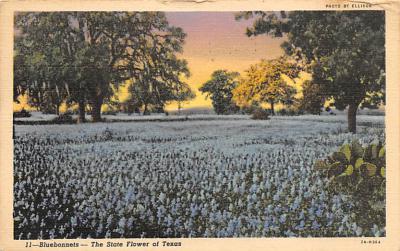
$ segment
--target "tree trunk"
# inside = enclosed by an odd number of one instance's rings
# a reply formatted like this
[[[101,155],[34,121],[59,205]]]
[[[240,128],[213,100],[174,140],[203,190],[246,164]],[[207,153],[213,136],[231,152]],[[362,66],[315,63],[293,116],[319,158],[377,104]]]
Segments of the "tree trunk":
[[[182,102],[178,101],[178,115],[182,114],[181,113],[181,103]]]
[[[128,103],[126,106],[126,108],[125,108],[127,113],[130,115],[131,114],[134,112],[134,108],[133,105]]]
[[[80,101],[79,99],[78,106],[79,115],[78,118],[78,123],[84,123],[85,121],[85,103],[83,99],[83,97]]]
[[[274,102],[270,102],[270,107],[272,116],[273,115],[275,115],[274,106]]]
[[[95,97],[92,104],[92,121],[95,122],[100,122],[101,120],[101,107],[103,103],[103,98],[101,97]]]
[[[147,104],[144,104],[143,116],[144,115],[150,115],[147,107]]]
[[[356,115],[358,107],[358,104],[356,103],[351,103],[348,108],[348,128],[349,132],[354,133],[356,133]]]
[[[59,110],[61,105],[62,104],[57,103],[56,106],[56,115],[59,116],[60,114]]]

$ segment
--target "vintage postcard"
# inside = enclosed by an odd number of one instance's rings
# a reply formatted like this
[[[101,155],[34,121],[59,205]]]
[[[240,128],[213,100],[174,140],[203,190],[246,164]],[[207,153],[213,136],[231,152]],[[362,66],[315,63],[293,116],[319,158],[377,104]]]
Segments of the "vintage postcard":
[[[400,2],[368,1],[199,1],[11,1],[0,3],[1,46],[0,103],[1,141],[0,250],[276,250],[344,250],[400,250],[399,125],[399,47]]]

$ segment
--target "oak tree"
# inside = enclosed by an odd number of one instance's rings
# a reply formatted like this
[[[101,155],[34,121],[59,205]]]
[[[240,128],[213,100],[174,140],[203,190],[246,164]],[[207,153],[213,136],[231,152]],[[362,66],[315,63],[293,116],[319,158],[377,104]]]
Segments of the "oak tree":
[[[325,95],[335,100],[335,106],[340,109],[348,106],[348,128],[350,132],[356,133],[356,115],[359,105],[366,106],[372,101],[376,104],[384,103],[385,81],[385,11],[301,11],[273,13],[257,11],[258,12],[245,12],[238,15],[237,19],[246,19],[255,18],[253,25],[246,30],[247,36],[254,36],[266,34],[278,37],[286,36],[287,40],[282,46],[287,54],[296,58],[307,65],[312,73],[314,83],[319,84]]]
[[[256,102],[260,104],[263,103],[269,103],[272,114],[275,114],[274,105],[278,103],[288,104],[289,105],[293,103],[296,90],[294,87],[287,84],[283,77],[285,75],[291,78],[296,78],[300,72],[300,68],[295,64],[286,60],[284,57],[272,60],[263,60],[260,62],[251,66],[246,72],[246,76],[242,78],[238,85],[233,92],[234,99],[240,106],[244,107]]]
[[[226,70],[216,70],[211,74],[211,79],[204,83],[199,89],[202,93],[206,93],[206,97],[210,97],[212,101],[213,108],[217,114],[227,114],[235,112],[239,109],[238,108],[232,99],[233,95],[232,91],[237,87],[239,74],[238,72],[230,72]]]

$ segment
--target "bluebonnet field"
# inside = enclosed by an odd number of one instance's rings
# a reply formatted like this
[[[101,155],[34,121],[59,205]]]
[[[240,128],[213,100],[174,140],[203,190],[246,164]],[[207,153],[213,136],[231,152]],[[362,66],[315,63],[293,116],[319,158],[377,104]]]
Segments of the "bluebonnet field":
[[[384,116],[359,116],[359,129],[356,135],[345,132],[345,117],[313,116],[298,116],[287,120],[283,117],[275,117],[267,121],[256,121],[238,117],[221,120],[201,120],[181,122],[152,122],[106,123],[71,125],[16,125],[16,138],[14,142],[14,234],[16,239],[154,237],[282,237],[385,236],[384,226],[375,225],[368,229],[362,228],[354,221],[353,202],[347,195],[327,193],[327,179],[313,168],[315,160],[326,157],[344,143],[356,138],[364,145],[377,140],[384,141]]]

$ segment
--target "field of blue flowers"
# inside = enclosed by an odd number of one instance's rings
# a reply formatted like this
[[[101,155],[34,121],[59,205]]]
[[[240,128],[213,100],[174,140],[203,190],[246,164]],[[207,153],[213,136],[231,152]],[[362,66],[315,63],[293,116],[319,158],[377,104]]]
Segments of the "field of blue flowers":
[[[374,226],[369,229],[362,229],[354,219],[354,201],[348,195],[329,193],[327,187],[328,180],[313,167],[316,160],[327,156],[344,143],[357,139],[364,145],[377,140],[384,141],[383,117],[374,120],[376,126],[360,125],[357,135],[346,133],[345,124],[340,121],[273,119],[267,121],[239,120],[232,119],[213,121],[114,123],[104,123],[73,125],[17,125],[14,144],[14,238],[21,239],[151,237],[321,237],[344,236],[385,236],[385,226]]]

